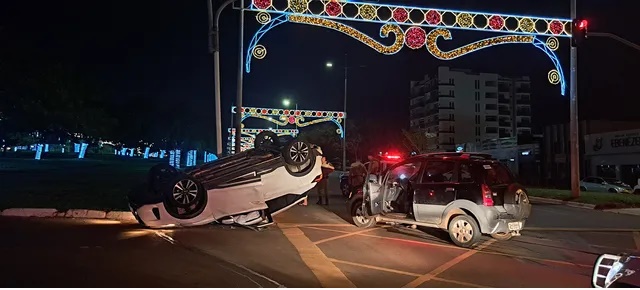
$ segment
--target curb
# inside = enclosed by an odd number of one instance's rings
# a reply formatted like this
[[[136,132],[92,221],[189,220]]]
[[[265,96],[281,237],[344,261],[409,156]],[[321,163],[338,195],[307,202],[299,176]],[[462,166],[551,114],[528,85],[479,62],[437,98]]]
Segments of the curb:
[[[572,207],[587,209],[595,209],[595,205],[583,203],[573,202],[569,201],[565,201],[554,199],[538,197],[533,196],[529,196],[529,199],[532,201],[544,202],[549,203],[562,205],[566,205]]]
[[[565,201],[554,199],[537,197],[533,196],[529,196],[529,199],[532,201],[544,202],[553,204],[564,205],[577,208],[596,210],[595,208],[596,206],[591,204],[581,203],[575,202]],[[624,214],[629,215],[640,216],[640,209],[632,208],[622,208],[620,209],[609,209],[599,210],[599,211],[612,213],[619,214]]]
[[[127,211],[104,211],[81,209],[72,209],[65,211],[60,211],[50,208],[11,208],[0,211],[0,216],[19,217],[34,217],[47,218],[60,217],[69,218],[92,219],[107,219],[121,221],[136,221],[136,220],[132,213]]]

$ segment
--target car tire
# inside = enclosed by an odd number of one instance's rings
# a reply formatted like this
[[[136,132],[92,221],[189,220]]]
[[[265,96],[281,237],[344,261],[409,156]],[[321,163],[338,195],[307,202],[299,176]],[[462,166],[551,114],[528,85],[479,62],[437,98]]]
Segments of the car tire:
[[[517,219],[526,219],[530,214],[530,201],[526,192],[522,189],[518,189],[512,191],[510,190],[504,194],[504,202],[503,207],[505,208],[506,212],[512,215]]]
[[[175,178],[170,184],[172,189],[167,193],[169,194],[167,197],[171,204],[181,207],[187,207],[191,206],[199,201],[205,193],[205,191],[198,181],[191,177],[185,174],[181,174]]]
[[[587,190],[587,188],[583,186],[582,187],[581,185],[580,190],[586,192]]]
[[[277,134],[271,131],[262,131],[255,137],[254,142],[254,148],[260,150],[268,150],[274,148],[276,148],[280,146],[279,141]]]
[[[290,165],[297,166],[301,166],[308,162],[310,159],[315,158],[314,150],[309,143],[301,140],[292,140],[284,147],[282,151],[282,155],[286,163]]]
[[[505,241],[509,240],[514,236],[510,233],[493,233],[495,234],[491,234],[491,237],[497,240],[501,241]]]
[[[613,193],[618,193],[617,190],[613,189],[615,188],[610,188],[609,187],[608,192]]]
[[[453,218],[449,223],[448,228],[448,232],[451,239],[454,244],[460,247],[466,248],[470,248],[474,246],[478,241],[482,234],[481,233],[478,225],[474,218],[468,215],[458,215]]]
[[[376,226],[377,222],[375,217],[367,216],[366,212],[363,209],[363,200],[359,198],[352,203],[350,211],[353,222],[357,227],[362,228],[372,228]]]

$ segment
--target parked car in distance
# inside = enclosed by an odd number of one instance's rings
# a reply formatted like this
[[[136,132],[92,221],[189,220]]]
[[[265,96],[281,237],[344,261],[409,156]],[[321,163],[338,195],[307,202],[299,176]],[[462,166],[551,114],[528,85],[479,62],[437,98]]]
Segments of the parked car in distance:
[[[614,179],[610,178],[594,177],[585,177],[580,183],[580,187],[581,191],[607,192],[616,193],[632,193],[633,189],[628,185],[619,180]]]
[[[369,177],[361,193],[350,199],[349,208],[354,224],[362,228],[374,227],[379,222],[438,228],[447,231],[453,243],[461,247],[471,248],[476,245],[482,235],[486,234],[500,240],[507,240],[514,236],[518,236],[530,214],[531,206],[525,188],[517,182],[506,166],[487,154],[471,153],[433,153],[410,157],[395,164],[381,174],[379,179]]]

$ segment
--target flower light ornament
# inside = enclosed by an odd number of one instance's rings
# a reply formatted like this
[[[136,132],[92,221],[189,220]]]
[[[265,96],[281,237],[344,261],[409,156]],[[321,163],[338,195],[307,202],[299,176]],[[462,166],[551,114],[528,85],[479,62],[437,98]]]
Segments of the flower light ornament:
[[[454,59],[482,49],[505,44],[529,44],[543,51],[550,59],[555,67],[548,72],[549,83],[560,85],[561,94],[565,95],[566,83],[560,62],[555,52],[559,46],[559,38],[571,38],[571,20],[565,19],[444,9],[384,4],[368,2],[325,0],[314,0],[322,5],[312,5],[312,0],[252,0],[246,10],[258,12],[256,18],[262,26],[253,37],[247,49],[245,64],[245,71],[249,74],[252,58],[263,59],[267,53],[266,47],[259,42],[268,31],[286,22],[317,26],[334,30],[349,36],[382,54],[393,55],[406,46],[414,50],[424,48],[437,58],[445,60]],[[438,39],[452,40],[451,29],[482,31],[504,34],[500,36],[483,39],[447,52],[440,49],[437,43]],[[391,44],[381,43],[370,36],[350,26],[340,22],[340,20],[381,24],[380,38],[390,38],[393,33],[393,41],[384,41]],[[433,28],[429,32],[424,28]]]

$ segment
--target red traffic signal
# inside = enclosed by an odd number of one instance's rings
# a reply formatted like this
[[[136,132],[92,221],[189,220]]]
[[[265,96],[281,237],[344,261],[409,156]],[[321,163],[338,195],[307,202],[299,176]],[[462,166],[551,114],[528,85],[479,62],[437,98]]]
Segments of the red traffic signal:
[[[585,19],[574,19],[572,22],[572,46],[575,47],[579,46],[587,37],[588,25],[588,21]]]

